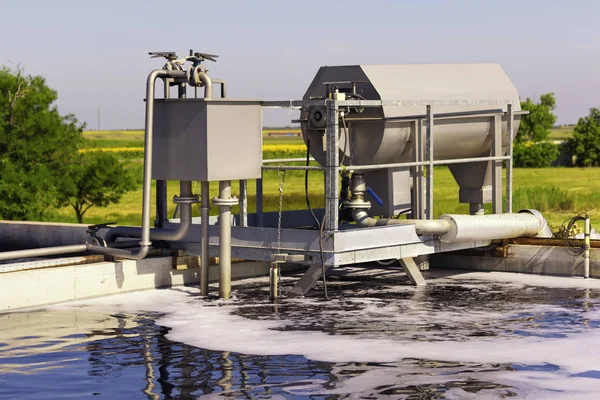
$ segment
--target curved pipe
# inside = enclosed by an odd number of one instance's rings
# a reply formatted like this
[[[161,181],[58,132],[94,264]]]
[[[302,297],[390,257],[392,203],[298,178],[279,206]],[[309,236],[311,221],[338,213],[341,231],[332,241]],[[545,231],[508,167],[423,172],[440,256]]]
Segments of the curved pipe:
[[[137,260],[143,259],[148,253],[151,245],[150,231],[150,227],[152,180],[152,163],[153,141],[153,125],[155,90],[155,82],[160,77],[177,78],[186,78],[186,72],[182,71],[161,69],[151,71],[147,79],[146,88],[146,105],[145,126],[144,149],[144,166],[143,189],[142,212],[142,222],[140,248],[135,250],[126,250],[90,245],[86,246],[88,250],[97,253]]]
[[[206,72],[199,72],[199,78],[203,85],[204,85],[205,91],[204,95],[204,99],[211,99],[212,97],[212,88],[213,88],[212,84],[212,80],[208,75]]]
[[[150,228],[150,240],[173,241],[177,241],[182,239],[187,235],[192,224],[192,203],[182,203],[180,206],[180,224],[176,229]],[[107,243],[114,243],[118,237],[126,237],[131,238],[140,237],[143,229],[136,227],[116,227],[109,230],[106,234],[104,238]],[[183,197],[192,197],[191,181],[180,181],[180,195]]]
[[[443,235],[450,231],[450,225],[448,221],[444,220],[416,220],[408,219],[404,220],[396,219],[385,219],[387,218],[376,219],[369,216],[366,211],[359,209],[352,209],[352,215],[356,223],[361,227],[368,227],[392,225],[407,225],[414,224],[416,232],[421,235],[427,234],[436,235]]]

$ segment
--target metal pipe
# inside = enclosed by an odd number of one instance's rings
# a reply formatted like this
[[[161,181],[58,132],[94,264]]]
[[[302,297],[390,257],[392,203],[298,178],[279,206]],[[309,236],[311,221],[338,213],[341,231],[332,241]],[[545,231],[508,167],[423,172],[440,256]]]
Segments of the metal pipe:
[[[168,229],[156,228],[150,229],[150,239],[154,240],[169,241],[175,241],[182,240],[187,234],[192,225],[192,206],[193,200],[188,203],[179,203],[180,215],[180,223],[176,229]],[[123,226],[113,228],[107,232],[104,239],[108,243],[116,242],[116,239],[120,237],[139,237],[143,229],[136,227],[127,227]],[[192,185],[191,181],[180,181],[180,197],[190,199],[193,197],[192,190]]]
[[[219,237],[219,297],[226,300],[230,298],[231,290],[231,205],[226,203],[231,200],[231,181],[219,181],[219,195],[218,202],[213,200],[214,203],[218,203],[220,208],[219,224],[220,228]]]
[[[86,243],[81,245],[73,245],[61,246],[42,248],[21,250],[4,252],[0,253],[0,261],[24,258],[37,257],[73,253],[77,253],[86,251],[88,246]]]
[[[518,213],[507,214],[473,215],[442,215],[439,219],[449,222],[450,230],[439,238],[443,242],[459,242],[481,240],[505,239],[521,237],[529,237],[533,236],[542,237],[551,237],[552,235],[543,216],[537,210],[523,210]]]
[[[446,233],[450,230],[450,224],[444,220],[436,220],[392,219],[382,218],[378,219],[370,217],[364,209],[352,209],[352,214],[355,221],[360,227],[369,227],[393,225],[415,225],[416,234],[423,235],[427,234],[432,235],[442,235]]]
[[[469,212],[470,215],[483,215],[485,214],[484,205],[483,203],[470,203],[470,207]]]
[[[262,166],[263,171],[264,170],[300,170],[304,171],[309,170],[317,170],[321,171],[326,169],[326,167],[310,166],[296,166],[282,165],[280,166]]]
[[[584,228],[584,278],[590,278],[590,232],[591,228],[590,223],[590,219],[585,217]]]
[[[146,104],[145,127],[144,150],[144,166],[143,189],[142,212],[142,223],[140,248],[136,250],[126,250],[107,248],[99,246],[88,246],[88,250],[104,254],[113,255],[119,257],[133,259],[142,259],[147,255],[151,245],[150,234],[150,226],[152,183],[152,162],[153,140],[153,120],[154,112],[155,82],[159,77],[180,78],[186,78],[186,72],[173,70],[158,69],[152,71],[147,78],[146,91]]]
[[[201,184],[201,255],[201,295],[207,296],[209,291],[209,219],[210,205],[209,182],[202,181]]]
[[[432,164],[428,161],[422,161],[420,162],[410,162],[388,163],[384,164],[362,165],[350,165],[345,167],[346,169],[355,171],[366,170],[372,170],[392,168],[403,167],[409,167],[429,165]],[[510,159],[510,156],[487,157],[480,157],[466,158],[442,160],[434,160],[432,165],[445,165],[469,163],[485,161],[504,160]]]
[[[270,159],[262,160],[262,164],[275,163],[298,162],[302,162],[304,163],[306,162],[306,158],[281,158],[277,159]],[[315,161],[315,159],[311,157],[309,161]]]
[[[205,88],[204,99],[211,99],[212,97],[212,81],[208,74],[205,72],[199,72],[198,76],[204,87]]]

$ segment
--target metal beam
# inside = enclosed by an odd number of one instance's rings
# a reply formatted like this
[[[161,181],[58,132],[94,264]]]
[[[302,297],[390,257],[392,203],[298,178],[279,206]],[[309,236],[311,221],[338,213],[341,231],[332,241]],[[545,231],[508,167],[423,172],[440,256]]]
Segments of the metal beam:
[[[433,119],[432,105],[427,105],[426,110],[426,157],[429,164],[427,168],[427,172],[426,203],[426,219],[433,219],[433,178],[434,156]]]
[[[506,175],[506,213],[512,213],[513,205],[513,195],[512,191],[513,177],[513,130],[514,116],[512,104],[507,104],[507,128],[509,140],[508,143],[508,153],[509,159],[507,160]]]
[[[412,257],[407,257],[399,260],[405,272],[412,283],[416,286],[423,286],[427,285],[427,284],[422,274],[417,265]]]
[[[497,214],[502,214],[502,161],[497,160],[491,161],[492,171],[492,213]],[[502,120],[500,116],[494,116],[492,119],[492,153],[492,157],[498,157],[502,156]]]

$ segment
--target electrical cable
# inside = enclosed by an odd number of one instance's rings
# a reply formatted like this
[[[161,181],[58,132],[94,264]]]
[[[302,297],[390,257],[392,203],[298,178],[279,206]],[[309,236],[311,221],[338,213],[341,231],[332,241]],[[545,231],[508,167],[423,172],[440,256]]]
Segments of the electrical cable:
[[[567,246],[567,251],[570,255],[574,256],[578,256],[584,253],[584,239],[574,239],[569,237],[570,232],[572,231],[575,225],[579,221],[584,221],[589,218],[588,213],[582,212],[576,216],[571,218],[566,219],[561,226],[559,232],[563,239],[565,239]]]

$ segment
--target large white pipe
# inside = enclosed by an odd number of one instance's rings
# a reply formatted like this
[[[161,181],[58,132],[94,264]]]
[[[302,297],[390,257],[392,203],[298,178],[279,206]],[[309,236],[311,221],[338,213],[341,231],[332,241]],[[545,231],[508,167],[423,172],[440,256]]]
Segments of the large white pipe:
[[[523,210],[518,213],[479,215],[462,215],[452,214],[442,215],[439,219],[448,221],[450,228],[447,233],[440,235],[441,242],[459,242],[479,240],[488,240],[538,236],[539,237],[553,237],[545,219],[537,210]]]

